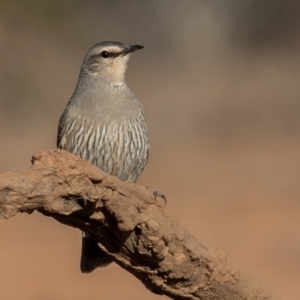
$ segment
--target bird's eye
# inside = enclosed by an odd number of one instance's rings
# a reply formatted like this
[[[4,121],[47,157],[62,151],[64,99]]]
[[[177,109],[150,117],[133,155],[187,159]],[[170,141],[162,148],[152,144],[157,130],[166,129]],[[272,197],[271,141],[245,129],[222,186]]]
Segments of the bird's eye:
[[[102,51],[100,55],[101,55],[102,58],[108,58],[110,55],[111,54],[107,51]]]

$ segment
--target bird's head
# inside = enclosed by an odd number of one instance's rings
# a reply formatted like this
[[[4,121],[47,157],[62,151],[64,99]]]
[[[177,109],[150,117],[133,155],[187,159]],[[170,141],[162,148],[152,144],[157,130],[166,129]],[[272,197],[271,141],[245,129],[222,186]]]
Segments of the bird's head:
[[[90,49],[86,55],[82,67],[81,72],[90,77],[97,78],[102,81],[113,84],[118,84],[123,83],[125,79],[125,75],[130,56],[135,51],[145,47],[138,45],[133,45],[129,46],[119,42],[103,42],[98,44],[97,44]]]

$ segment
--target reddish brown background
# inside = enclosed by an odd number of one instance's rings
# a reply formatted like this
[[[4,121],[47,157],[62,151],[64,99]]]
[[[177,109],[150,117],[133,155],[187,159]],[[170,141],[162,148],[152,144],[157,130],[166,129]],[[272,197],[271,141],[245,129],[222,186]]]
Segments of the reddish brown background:
[[[167,196],[169,208],[198,240],[212,247],[224,249],[235,259],[270,285],[282,299],[298,300],[300,292],[300,183],[300,100],[300,43],[299,34],[300,6],[297,1],[274,0],[270,1],[249,0],[213,1],[122,1],[0,1],[0,172],[29,167],[31,155],[42,150],[54,148],[58,119],[74,89],[83,57],[88,49],[98,41],[115,40],[145,45],[145,49],[136,53],[132,58],[127,77],[128,83],[144,104],[147,113],[151,140],[151,153],[148,166],[138,183],[163,192]],[[85,276],[79,272],[80,231],[59,224],[53,220],[35,213],[31,215],[19,215],[9,220],[0,220],[0,265],[0,299],[56,299],[157,299],[160,297],[150,293],[132,276],[114,265]]]

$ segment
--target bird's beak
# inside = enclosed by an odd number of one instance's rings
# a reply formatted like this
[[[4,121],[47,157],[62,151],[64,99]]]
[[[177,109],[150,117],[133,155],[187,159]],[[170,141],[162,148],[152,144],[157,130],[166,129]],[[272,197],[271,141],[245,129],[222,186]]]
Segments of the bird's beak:
[[[130,46],[129,47],[129,53],[139,50],[144,48],[144,46],[140,45],[132,45]]]
[[[138,45],[130,45],[132,46],[127,46],[122,52],[123,55],[125,55],[144,48],[144,46]]]

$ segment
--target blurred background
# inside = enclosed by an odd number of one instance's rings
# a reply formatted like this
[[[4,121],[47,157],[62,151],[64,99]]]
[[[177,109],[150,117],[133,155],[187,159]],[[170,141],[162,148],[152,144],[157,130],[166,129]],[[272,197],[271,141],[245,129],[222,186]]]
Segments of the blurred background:
[[[127,83],[143,103],[148,117],[151,147],[150,160],[138,183],[164,193],[168,199],[168,207],[188,231],[204,244],[227,251],[229,255],[267,283],[282,299],[299,300],[300,280],[300,156],[300,1],[268,0],[189,1],[159,0],[98,1],[2,0],[0,5],[0,171],[29,168],[32,155],[40,151],[55,148],[58,120],[75,87],[83,58],[89,48],[100,41],[112,40],[144,45],[145,49],[134,54],[127,73]],[[153,294],[144,288],[140,282],[115,264],[87,275],[80,274],[79,267],[81,234],[78,230],[61,225],[53,220],[35,213],[31,215],[18,215],[9,220],[0,220],[1,299],[46,300],[73,299],[168,299]]]

